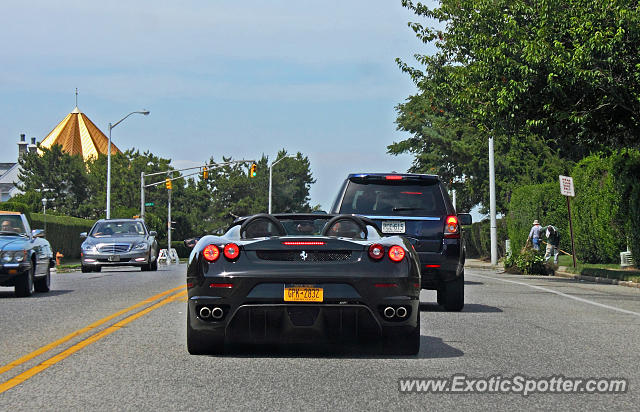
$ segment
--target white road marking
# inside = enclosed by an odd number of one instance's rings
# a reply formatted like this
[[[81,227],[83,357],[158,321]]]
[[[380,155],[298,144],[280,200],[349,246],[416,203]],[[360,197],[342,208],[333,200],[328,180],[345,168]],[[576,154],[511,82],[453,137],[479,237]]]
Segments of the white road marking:
[[[527,284],[527,283],[504,279],[497,278],[489,276],[474,274],[469,273],[468,275],[500,281],[508,283],[518,284],[521,285],[551,293],[571,299],[596,306],[619,312],[632,315],[639,316],[640,318],[640,313],[604,304],[596,302],[586,299],[571,295],[551,289],[539,286]]]

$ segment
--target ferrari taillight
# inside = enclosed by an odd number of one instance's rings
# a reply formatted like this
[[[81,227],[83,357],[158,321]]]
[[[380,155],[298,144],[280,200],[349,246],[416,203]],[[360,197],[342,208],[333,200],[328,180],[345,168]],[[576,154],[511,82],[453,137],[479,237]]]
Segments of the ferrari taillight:
[[[223,252],[224,254],[227,259],[232,260],[236,259],[239,255],[239,246],[233,243],[230,243],[224,246]]]
[[[372,244],[369,248],[368,253],[371,259],[376,260],[381,260],[384,256],[384,246],[383,246],[379,244]]]
[[[459,238],[460,236],[457,216],[451,215],[452,216],[447,216],[445,225],[444,234],[444,238]]]
[[[405,256],[406,252],[405,251],[401,246],[395,245],[389,249],[389,250],[388,254],[390,259],[395,262],[399,262],[402,261]]]
[[[205,260],[209,262],[213,262],[217,260],[219,258],[220,254],[219,248],[216,245],[210,244],[203,249],[202,254]]]

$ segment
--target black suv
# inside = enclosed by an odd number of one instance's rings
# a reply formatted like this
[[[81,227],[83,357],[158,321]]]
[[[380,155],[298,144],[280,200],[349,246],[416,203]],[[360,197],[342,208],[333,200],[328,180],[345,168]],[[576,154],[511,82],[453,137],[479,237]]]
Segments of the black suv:
[[[472,221],[471,215],[464,213],[456,214],[447,192],[439,177],[435,175],[407,174],[360,173],[350,174],[343,184],[331,209],[331,213],[352,214],[364,216],[374,221],[384,234],[402,235],[409,239],[420,257],[422,276],[422,288],[436,290],[438,304],[443,305],[447,310],[460,311],[464,304],[464,273],[465,249],[462,225],[470,225]]]

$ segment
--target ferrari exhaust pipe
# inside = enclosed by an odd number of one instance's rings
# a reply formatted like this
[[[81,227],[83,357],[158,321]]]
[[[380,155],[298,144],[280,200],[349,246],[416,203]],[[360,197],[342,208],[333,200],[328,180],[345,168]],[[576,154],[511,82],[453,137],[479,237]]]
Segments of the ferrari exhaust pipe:
[[[383,312],[384,316],[388,319],[390,319],[394,317],[396,313],[396,310],[392,307],[386,307]]]
[[[407,315],[407,310],[405,307],[401,306],[396,310],[396,316],[400,318],[405,318]]]
[[[206,319],[210,317],[212,313],[210,309],[207,307],[205,306],[200,309],[199,314],[202,319]]]
[[[213,319],[220,319],[222,318],[224,313],[222,309],[219,307],[214,307],[211,311],[211,315]]]

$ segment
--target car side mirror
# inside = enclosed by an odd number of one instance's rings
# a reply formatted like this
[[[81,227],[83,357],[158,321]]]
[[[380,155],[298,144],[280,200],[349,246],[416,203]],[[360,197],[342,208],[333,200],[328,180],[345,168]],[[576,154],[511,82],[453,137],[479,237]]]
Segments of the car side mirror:
[[[467,226],[472,224],[472,218],[471,214],[465,213],[460,213],[458,214],[457,215],[458,219],[461,226]]]
[[[193,248],[196,244],[198,240],[197,238],[192,238],[184,240],[184,245],[189,248]]]
[[[157,235],[157,231],[150,231],[149,234],[149,236],[156,237]]]
[[[44,230],[40,229],[33,229],[32,232],[32,237],[44,237],[45,233]]]
[[[87,232],[83,232],[79,234],[80,238],[87,238]]]

